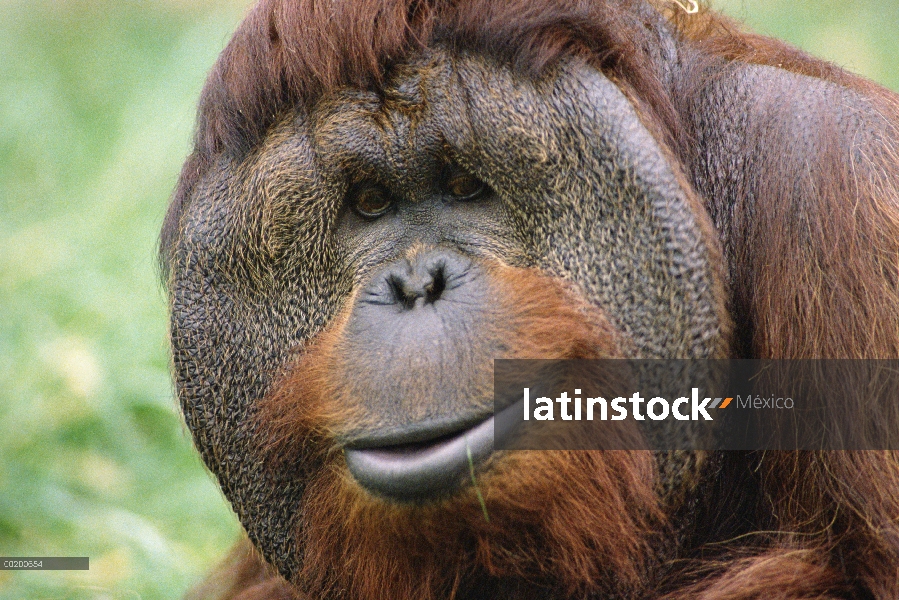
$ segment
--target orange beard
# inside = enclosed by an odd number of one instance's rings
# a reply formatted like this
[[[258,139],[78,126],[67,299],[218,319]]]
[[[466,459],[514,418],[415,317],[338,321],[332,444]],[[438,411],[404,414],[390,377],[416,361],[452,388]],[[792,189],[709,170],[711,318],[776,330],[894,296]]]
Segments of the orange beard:
[[[472,485],[446,501],[419,506],[393,505],[370,495],[351,480],[338,456],[311,482],[302,502],[302,521],[297,532],[304,554],[297,584],[312,597],[374,600],[386,598],[424,599],[451,598],[465,581],[485,576],[512,577],[560,591],[567,597],[614,588],[635,591],[650,561],[650,537],[662,521],[654,489],[654,462],[650,452],[606,451],[520,451],[498,456],[476,484],[484,499],[483,508]]]
[[[418,505],[393,503],[377,497],[360,487],[347,472],[342,452],[333,440],[340,427],[366,419],[361,408],[340,380],[341,338],[348,315],[347,310],[308,347],[298,363],[262,403],[257,416],[265,461],[270,469],[298,469],[310,475],[300,503],[295,536],[302,555],[294,583],[313,598],[376,600],[387,598],[422,600],[453,598],[463,588],[491,578],[512,578],[571,597],[599,591],[636,592],[650,565],[652,537],[665,525],[654,486],[657,474],[653,455],[647,451],[520,451],[495,453],[486,465],[479,465],[475,483],[444,500]],[[597,358],[617,355],[618,343],[608,322],[557,282],[531,270],[502,267],[491,272],[502,292],[496,298],[498,317],[492,331],[480,332],[480,339],[504,339],[511,350],[506,358]]]

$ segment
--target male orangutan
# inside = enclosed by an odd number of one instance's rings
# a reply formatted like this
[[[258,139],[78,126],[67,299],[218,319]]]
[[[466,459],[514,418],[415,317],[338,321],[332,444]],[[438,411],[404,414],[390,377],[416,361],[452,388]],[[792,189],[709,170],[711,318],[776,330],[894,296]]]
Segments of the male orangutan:
[[[739,31],[721,15],[662,0],[263,0],[251,10],[212,70],[200,100],[196,138],[165,220],[160,249],[170,301],[174,379],[188,428],[251,540],[195,594],[208,598],[297,598],[313,600],[663,598],[672,599],[899,598],[899,461],[891,452],[533,451],[467,453],[459,439],[483,428],[492,407],[493,358],[899,358],[899,96],[777,41]]]

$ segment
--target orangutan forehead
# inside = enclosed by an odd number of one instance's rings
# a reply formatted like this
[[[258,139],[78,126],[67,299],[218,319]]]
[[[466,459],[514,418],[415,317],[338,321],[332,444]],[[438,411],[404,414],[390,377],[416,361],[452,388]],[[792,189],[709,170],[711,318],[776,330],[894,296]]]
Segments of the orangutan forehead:
[[[307,104],[340,87],[378,88],[391,67],[410,55],[439,42],[498,56],[516,69],[533,74],[562,57],[576,55],[596,62],[598,67],[619,63],[623,56],[631,65],[626,71],[639,78],[641,60],[639,40],[647,34],[645,23],[635,17],[632,2],[608,3],[579,0],[472,0],[464,2],[438,2],[434,0],[263,0],[252,9],[211,72],[200,101],[196,151],[205,156],[220,154],[240,155],[257,145],[281,112],[297,104]]]

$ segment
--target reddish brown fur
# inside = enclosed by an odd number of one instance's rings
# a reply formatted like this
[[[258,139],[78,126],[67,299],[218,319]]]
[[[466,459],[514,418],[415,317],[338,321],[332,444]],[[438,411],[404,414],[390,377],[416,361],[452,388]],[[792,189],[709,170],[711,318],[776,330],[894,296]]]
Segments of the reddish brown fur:
[[[182,205],[216,153],[241,154],[256,145],[283,106],[308,101],[340,85],[376,86],[390,65],[439,34],[509,57],[520,69],[535,70],[563,55],[586,56],[639,99],[675,154],[688,165],[690,93],[705,86],[706,67],[724,59],[770,65],[840,83],[865,94],[892,128],[863,162],[850,154],[851,142],[832,127],[824,107],[821,152],[793,158],[803,169],[763,169],[753,207],[737,205],[734,230],[723,233],[735,244],[733,275],[735,310],[751,325],[748,353],[758,357],[899,357],[899,183],[899,103],[896,96],[777,41],[737,31],[731,23],[711,13],[675,19],[681,31],[701,53],[677,98],[663,88],[645,55],[652,42],[629,2],[524,0],[448,3],[366,0],[333,4],[336,12],[321,12],[326,3],[263,1],[253,11],[218,62],[203,93],[195,152],[186,164],[166,222],[163,251],[177,228]],[[311,485],[309,505],[316,526],[304,531],[308,551],[303,578],[318,591],[352,584],[355,597],[376,599],[387,586],[396,585],[394,597],[431,597],[433,590],[450,591],[464,573],[446,570],[439,558],[451,555],[469,568],[511,574],[558,568],[570,590],[587,589],[601,580],[603,563],[627,580],[638,581],[641,552],[652,520],[624,510],[616,521],[623,502],[642,504],[650,516],[656,514],[648,484],[653,466],[644,455],[570,453],[516,458],[547,480],[530,480],[519,474],[488,488],[489,525],[469,497],[439,509],[466,526],[451,527],[422,508],[419,530],[410,530],[410,520],[367,500],[337,468],[326,469]],[[899,597],[899,471],[896,454],[886,452],[768,453],[759,464],[761,486],[779,532],[765,536],[756,555],[700,566],[688,564],[670,588],[694,580],[669,598],[816,598],[845,595],[847,586],[858,586],[885,600]],[[276,445],[306,438],[327,440],[332,383],[316,357],[333,343],[333,332],[318,339],[309,357],[266,408]],[[538,568],[502,558],[497,548],[535,546],[556,547]],[[553,339],[561,330],[547,304],[531,335]],[[584,483],[568,495],[545,493],[558,476]],[[806,220],[797,224],[788,211],[800,203]],[[586,464],[596,474],[592,482],[582,480]],[[290,390],[315,390],[310,398]],[[596,530],[584,531],[583,523],[596,523]],[[381,522],[382,535],[368,526]],[[775,140],[791,133],[772,132]]]
[[[184,600],[303,600],[293,588],[270,566],[263,560],[248,541],[244,540],[234,548],[231,552],[202,583],[196,586],[185,595]]]
[[[764,141],[748,138],[746,144],[774,148],[770,161],[782,163],[775,169],[761,169],[755,192],[762,205],[735,207],[734,231],[724,233],[735,241],[734,294],[738,309],[752,325],[750,355],[767,358],[896,358],[899,352],[899,98],[886,90],[775,40],[737,32],[730,22],[717,17],[695,21],[683,30],[710,56],[774,66],[839,83],[866,96],[883,118],[884,136],[867,146],[864,156],[854,155],[854,142],[838,131],[834,122],[839,107],[820,106],[820,144],[814,155],[790,156],[776,150],[789,146],[790,131],[768,131]],[[847,582],[839,573],[884,599],[899,597],[899,458],[895,452],[768,452],[761,464],[762,484],[783,534],[773,536],[774,550],[730,565],[719,581],[700,583],[704,596],[687,589],[679,598],[750,598],[839,597]],[[801,549],[804,565],[796,574],[776,557],[792,549]],[[850,423],[867,409],[842,399],[836,407]],[[883,427],[896,428],[895,415],[884,415]],[[799,223],[792,212],[801,205],[807,221]]]
[[[634,86],[640,98],[662,94],[659,85],[640,63],[647,63],[646,33],[635,36],[640,24],[634,16],[634,0],[610,4],[567,0],[543,3],[526,0],[447,2],[396,0],[360,0],[352,2],[287,2],[283,0],[261,0],[244,21],[211,74],[201,100],[198,148],[205,155],[243,150],[260,139],[283,105],[308,102],[340,86],[371,87],[381,83],[386,69],[412,51],[430,43],[437,37],[508,57],[521,69],[534,72],[562,56],[579,55],[620,76]]]
[[[737,558],[720,565],[721,573],[714,578],[696,574],[698,582],[682,586],[691,577],[691,573],[679,573],[681,587],[676,593],[664,596],[661,600],[798,600],[806,599],[833,600],[846,597],[849,590],[844,580],[836,569],[827,565],[821,553],[808,550],[778,548],[754,557]]]
[[[286,107],[312,102],[321,95],[346,84],[373,88],[382,80],[387,69],[415,49],[429,44],[437,34],[445,40],[496,53],[509,59],[520,69],[534,73],[562,56],[577,55],[586,58],[630,88],[664,126],[656,129],[674,145],[677,119],[657,76],[645,66],[652,63],[647,54],[655,42],[632,10],[637,0],[624,0],[612,3],[559,0],[550,2],[477,0],[440,3],[430,0],[355,0],[351,2],[293,2],[286,0],[261,0],[250,12],[214,66],[201,95],[194,152],[185,164],[164,224],[161,247],[164,254],[178,226],[178,218],[196,183],[218,154],[241,155],[254,147]]]
[[[340,319],[308,349],[292,372],[262,405],[258,420],[261,425],[260,439],[270,439],[267,455],[272,466],[315,464],[320,473],[311,480],[303,501],[303,523],[298,532],[305,551],[299,582],[312,597],[380,600],[389,589],[391,597],[430,599],[452,597],[463,578],[480,575],[521,578],[538,583],[560,582],[567,595],[602,589],[611,578],[630,589],[638,589],[649,566],[649,542],[663,522],[654,490],[654,462],[649,452],[517,452],[496,463],[479,481],[489,517],[488,523],[473,490],[442,503],[414,508],[393,506],[369,495],[350,479],[332,444],[334,428],[353,421],[340,381],[334,381],[335,361],[345,319]],[[528,270],[494,267],[495,276],[508,295],[500,300],[505,317],[483,336],[500,335],[509,340],[516,358],[587,358],[614,355],[615,341],[603,318],[586,314],[558,282]]]
[[[494,324],[496,330],[480,332],[481,338],[503,339],[511,350],[510,355],[492,358],[538,359],[610,358],[619,355],[618,342],[611,325],[596,309],[590,310],[560,282],[526,269],[493,266],[489,268],[498,290],[495,299],[502,321]],[[347,395],[334,374],[340,372],[341,340],[352,303],[350,299],[345,310],[326,331],[322,332],[293,369],[291,376],[272,392],[257,420],[263,425],[272,457],[295,459],[288,446],[305,438],[295,433],[299,430],[329,439],[336,433],[327,426],[337,424],[348,428],[359,416],[354,413],[355,399]],[[484,364],[484,372],[468,374],[486,380],[492,390],[492,364]]]
[[[304,504],[307,521],[301,539],[307,550],[299,580],[312,597],[378,600],[389,590],[391,597],[425,599],[451,598],[463,579],[486,575],[515,578],[551,586],[560,584],[563,592],[573,597],[605,588],[611,580],[626,589],[639,590],[648,561],[650,520],[658,512],[652,487],[653,465],[650,453],[553,451],[542,453],[517,452],[479,480],[489,518],[488,522],[472,490],[454,500],[412,509],[395,508],[364,494],[338,468],[328,469],[313,483]]]

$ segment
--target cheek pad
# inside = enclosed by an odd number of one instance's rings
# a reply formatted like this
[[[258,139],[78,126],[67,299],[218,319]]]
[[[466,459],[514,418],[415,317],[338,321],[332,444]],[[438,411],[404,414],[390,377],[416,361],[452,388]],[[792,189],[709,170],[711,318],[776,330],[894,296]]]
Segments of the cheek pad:
[[[553,67],[537,80],[525,79],[478,56],[463,56],[435,80],[432,108],[448,140],[467,167],[491,185],[514,208],[519,227],[532,243],[536,262],[545,271],[574,282],[589,299],[599,305],[630,343],[629,354],[645,358],[716,358],[727,354],[730,330],[720,246],[707,212],[668,153],[645,127],[629,98],[599,71],[581,63],[569,62]]]

